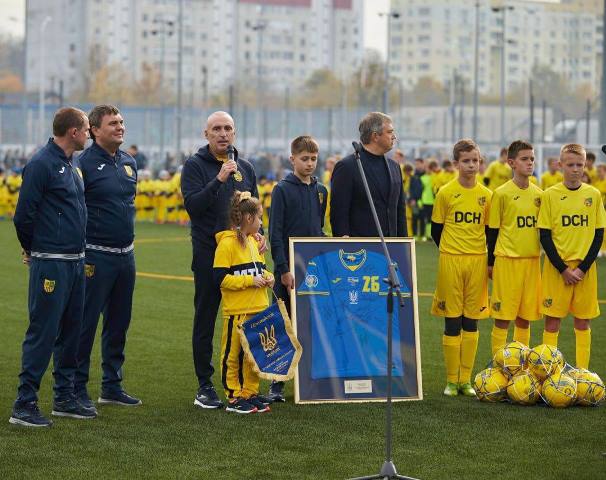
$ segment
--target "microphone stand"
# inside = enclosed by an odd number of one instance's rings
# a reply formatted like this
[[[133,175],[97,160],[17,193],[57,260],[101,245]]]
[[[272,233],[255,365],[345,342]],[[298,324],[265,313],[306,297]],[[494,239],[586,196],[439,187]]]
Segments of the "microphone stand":
[[[395,479],[412,480],[416,479],[398,474],[392,459],[392,399],[393,337],[393,320],[394,304],[393,295],[394,289],[399,299],[400,308],[404,306],[404,298],[401,291],[401,286],[396,272],[398,268],[397,264],[392,261],[375,208],[360,158],[361,146],[358,142],[353,142],[357,164],[374,220],[388,265],[388,279],[383,279],[389,286],[387,298],[387,319],[388,323],[387,332],[387,392],[385,438],[385,459],[379,474],[354,478],[350,480],[390,480]]]

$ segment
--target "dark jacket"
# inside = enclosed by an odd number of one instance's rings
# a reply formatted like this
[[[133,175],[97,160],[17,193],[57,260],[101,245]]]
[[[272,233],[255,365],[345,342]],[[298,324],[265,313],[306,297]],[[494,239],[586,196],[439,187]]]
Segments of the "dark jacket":
[[[291,173],[277,184],[272,191],[271,212],[269,220],[269,232],[272,257],[274,261],[274,267],[276,278],[289,271],[289,237],[319,237],[324,235],[322,231],[326,210],[328,193],[326,187],[318,182],[316,177],[312,177],[312,182],[308,185]]]
[[[97,144],[93,143],[77,159],[83,175],[85,190],[85,199],[88,212],[88,218],[86,232],[86,243],[115,248],[124,248],[132,244],[134,238],[135,200],[137,180],[137,166],[135,160],[127,153],[121,150],[117,151],[114,157]]]
[[[410,191],[409,196],[411,200],[419,201],[421,199],[423,191],[423,184],[421,178],[426,172],[415,170],[414,174],[411,178],[410,183]]]
[[[378,236],[378,234],[354,154],[352,154],[337,162],[333,171],[331,182],[331,191],[330,218],[333,236],[371,237]],[[396,162],[383,156],[376,156],[364,150],[361,155],[361,160],[371,194],[383,232],[386,237],[402,237],[407,235],[403,187],[401,170]],[[382,168],[386,166],[389,184],[381,184],[376,173],[376,168]]]
[[[229,229],[229,224],[227,216],[230,200],[235,190],[244,191],[249,191],[253,196],[258,197],[256,177],[251,163],[237,156],[239,152],[235,151],[235,157],[241,176],[232,175],[224,184],[216,178],[223,164],[213,156],[207,144],[188,159],[184,165],[181,178],[181,190],[183,195],[185,207],[190,217],[194,260],[192,267],[196,266],[196,252],[214,251],[216,247],[215,233]]]
[[[66,156],[64,152],[51,138],[46,145],[37,152],[25,167],[23,173],[23,182],[14,218],[17,235],[21,245],[26,252],[32,252],[63,254],[75,254],[84,252],[85,242],[85,231],[87,215],[84,197],[84,186],[81,175]]]

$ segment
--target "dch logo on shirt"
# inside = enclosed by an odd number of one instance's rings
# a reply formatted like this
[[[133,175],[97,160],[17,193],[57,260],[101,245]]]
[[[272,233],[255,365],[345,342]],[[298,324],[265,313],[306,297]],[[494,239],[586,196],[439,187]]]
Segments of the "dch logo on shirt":
[[[518,216],[517,219],[517,226],[518,228],[522,228],[526,227],[535,228],[537,223],[537,219],[533,216],[531,215],[527,215],[529,216]]]
[[[562,215],[562,226],[565,227],[571,226],[575,227],[582,226],[588,226],[588,215],[578,215]]]
[[[481,213],[454,211],[455,223],[481,224]]]

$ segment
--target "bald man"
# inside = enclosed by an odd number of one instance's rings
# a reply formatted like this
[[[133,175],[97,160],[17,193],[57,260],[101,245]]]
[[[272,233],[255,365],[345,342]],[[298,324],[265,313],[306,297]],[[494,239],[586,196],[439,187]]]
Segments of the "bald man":
[[[200,385],[193,404],[199,408],[216,409],[223,407],[223,402],[219,399],[212,382],[214,368],[212,364],[213,338],[216,317],[221,298],[219,286],[214,283],[212,271],[216,246],[215,233],[228,229],[227,209],[234,191],[249,191],[253,196],[258,197],[256,176],[252,164],[241,158],[235,149],[234,160],[228,160],[227,153],[228,146],[234,142],[236,134],[233,118],[227,112],[217,111],[208,117],[204,131],[204,136],[208,143],[186,161],[182,171],[181,186],[185,207],[191,219],[191,231],[193,252],[192,267],[195,282],[193,342],[193,352],[195,371]],[[264,237],[260,236],[261,248],[266,250]]]

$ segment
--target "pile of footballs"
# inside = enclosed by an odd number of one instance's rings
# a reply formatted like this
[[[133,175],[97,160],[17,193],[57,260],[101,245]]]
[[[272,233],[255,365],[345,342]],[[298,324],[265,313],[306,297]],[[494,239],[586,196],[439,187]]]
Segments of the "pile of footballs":
[[[507,344],[496,352],[488,367],[475,376],[474,386],[478,399],[487,402],[501,402],[506,401],[521,405],[533,405],[541,401],[554,408],[565,408],[572,405],[597,406],[603,401],[606,395],[604,383],[597,374],[588,370],[574,368],[566,363],[561,352],[553,346],[542,344],[531,349],[520,342],[515,341]]]

